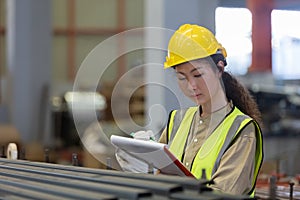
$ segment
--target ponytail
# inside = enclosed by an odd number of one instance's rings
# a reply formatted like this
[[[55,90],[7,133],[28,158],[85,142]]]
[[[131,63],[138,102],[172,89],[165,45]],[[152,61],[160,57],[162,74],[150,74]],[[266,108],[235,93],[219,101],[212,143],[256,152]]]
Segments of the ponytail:
[[[238,108],[244,113],[253,118],[258,124],[262,125],[261,114],[258,108],[258,106],[255,100],[250,93],[248,89],[241,84],[237,79],[230,74],[228,72],[224,71],[224,68],[227,64],[225,57],[221,54],[214,54],[210,56],[212,63],[212,66],[216,66],[216,70],[217,69],[222,72],[222,76],[223,86],[224,87],[227,99],[232,101],[234,105]],[[218,64],[219,61],[222,61],[224,63],[224,67],[222,68],[219,67]],[[215,65],[213,65],[214,62]]]
[[[225,91],[227,99],[232,101],[234,105],[238,108],[244,113],[248,115],[254,119],[258,124],[262,125],[261,114],[258,108],[258,106],[255,100],[250,93],[248,89],[241,84],[237,79],[228,73],[228,72],[224,71],[222,75],[222,78],[225,89]]]

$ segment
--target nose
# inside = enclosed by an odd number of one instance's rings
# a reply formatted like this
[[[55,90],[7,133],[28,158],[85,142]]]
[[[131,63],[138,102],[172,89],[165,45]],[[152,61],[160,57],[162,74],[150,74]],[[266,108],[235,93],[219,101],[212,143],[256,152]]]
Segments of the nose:
[[[196,88],[196,80],[195,82],[194,78],[189,78],[188,81],[188,88],[192,90],[195,90]]]

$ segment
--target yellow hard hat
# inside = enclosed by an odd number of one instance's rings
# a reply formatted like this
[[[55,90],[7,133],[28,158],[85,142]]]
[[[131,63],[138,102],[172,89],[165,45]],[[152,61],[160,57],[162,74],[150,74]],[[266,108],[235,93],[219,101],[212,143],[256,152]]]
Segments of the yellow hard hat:
[[[179,64],[201,58],[204,58],[217,53],[221,53],[225,58],[227,55],[226,50],[216,39],[212,32],[208,30],[208,29],[198,25],[184,24],[174,33],[169,42],[168,49],[168,54],[166,58],[166,62],[164,64],[165,69]]]

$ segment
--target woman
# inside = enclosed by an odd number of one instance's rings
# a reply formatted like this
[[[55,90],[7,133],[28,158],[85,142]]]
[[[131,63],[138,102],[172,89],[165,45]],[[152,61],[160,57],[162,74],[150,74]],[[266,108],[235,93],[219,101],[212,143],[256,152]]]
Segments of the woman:
[[[196,25],[185,24],[178,29],[171,38],[168,47],[168,56],[166,57],[165,68],[174,68],[178,81],[179,86],[183,93],[197,104],[197,106],[181,110],[175,110],[171,112],[166,130],[161,135],[159,142],[167,143],[170,149],[197,178],[205,177],[214,180],[213,189],[233,194],[248,194],[253,196],[256,179],[263,159],[262,138],[259,125],[260,119],[260,113],[255,102],[252,98],[247,90],[232,76],[227,72],[224,69],[227,64],[225,59],[226,55],[226,50],[217,41],[213,34],[206,28]]]

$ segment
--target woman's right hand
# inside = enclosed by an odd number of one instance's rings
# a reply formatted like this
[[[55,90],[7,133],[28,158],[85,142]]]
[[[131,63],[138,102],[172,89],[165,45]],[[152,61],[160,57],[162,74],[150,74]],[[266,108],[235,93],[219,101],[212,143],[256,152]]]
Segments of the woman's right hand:
[[[129,154],[121,149],[117,148],[115,154],[117,160],[123,171],[129,172],[142,173],[148,173],[149,167],[147,163],[140,160]]]
[[[133,172],[140,173],[148,173],[149,169],[149,167],[147,163],[142,161],[139,159],[138,159],[126,152],[121,149],[117,148],[115,154],[116,158],[123,171]],[[138,131],[130,134],[134,139],[150,141],[155,141],[154,133],[150,130],[146,130],[148,131]]]

